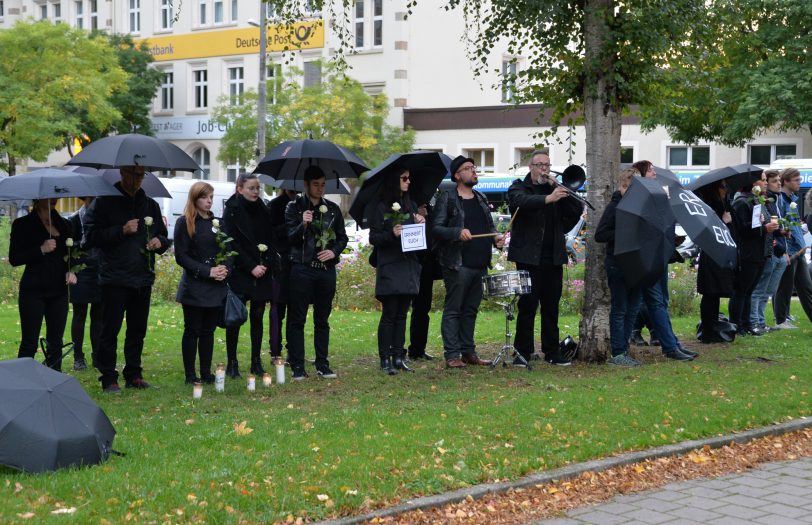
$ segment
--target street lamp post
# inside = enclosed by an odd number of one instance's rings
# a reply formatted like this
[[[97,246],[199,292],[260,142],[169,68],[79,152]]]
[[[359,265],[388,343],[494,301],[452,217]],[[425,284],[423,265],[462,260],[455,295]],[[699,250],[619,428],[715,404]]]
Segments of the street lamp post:
[[[257,154],[259,162],[265,155],[266,120],[267,76],[266,56],[267,54],[267,29],[266,6],[264,1],[260,0],[260,17],[258,26],[260,31],[259,56],[259,66],[258,103]],[[250,20],[249,24],[254,25]]]

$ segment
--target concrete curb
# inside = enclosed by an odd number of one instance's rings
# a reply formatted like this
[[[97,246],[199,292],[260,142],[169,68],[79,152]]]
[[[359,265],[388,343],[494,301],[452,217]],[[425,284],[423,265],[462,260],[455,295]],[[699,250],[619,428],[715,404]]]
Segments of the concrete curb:
[[[395,506],[377,510],[366,514],[319,522],[322,525],[349,525],[360,524],[373,519],[394,516],[412,511],[438,507],[462,501],[469,497],[478,499],[489,494],[506,492],[510,489],[522,488],[576,477],[586,472],[596,472],[640,462],[645,460],[685,454],[693,450],[705,447],[720,448],[732,442],[745,443],[761,437],[780,435],[812,427],[812,418],[802,418],[787,422],[757,429],[699,440],[693,440],[586,462],[534,474],[506,482],[482,484],[435,495],[418,498]]]

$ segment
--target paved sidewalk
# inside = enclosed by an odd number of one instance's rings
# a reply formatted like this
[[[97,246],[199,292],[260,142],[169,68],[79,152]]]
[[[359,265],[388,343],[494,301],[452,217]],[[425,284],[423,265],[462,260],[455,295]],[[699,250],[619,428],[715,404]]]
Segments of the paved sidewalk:
[[[656,490],[630,495],[619,496],[604,504],[581,507],[572,510],[564,517],[533,522],[534,525],[572,525],[665,524],[669,525],[696,524],[727,525],[742,524],[787,525],[812,523],[812,457],[798,460],[768,463],[745,473],[729,475],[713,479],[700,479],[675,483]]]

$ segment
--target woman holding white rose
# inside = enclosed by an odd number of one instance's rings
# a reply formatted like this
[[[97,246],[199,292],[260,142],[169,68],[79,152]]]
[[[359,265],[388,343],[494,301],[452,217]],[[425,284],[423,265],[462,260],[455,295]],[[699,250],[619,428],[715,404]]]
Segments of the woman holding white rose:
[[[405,350],[406,319],[411,301],[419,292],[421,267],[417,252],[403,252],[401,248],[401,237],[403,225],[425,222],[424,217],[416,213],[417,209],[409,196],[410,172],[404,169],[390,173],[384,179],[378,204],[370,218],[370,242],[374,247],[376,271],[375,296],[383,304],[378,329],[378,347],[381,369],[390,375],[396,375],[398,370],[413,371],[403,361]]]
[[[237,253],[233,260],[233,270],[229,276],[228,283],[232,290],[236,294],[246,303],[250,302],[249,313],[251,349],[251,373],[261,376],[265,371],[261,362],[261,348],[263,336],[263,322],[266,305],[272,298],[273,291],[272,278],[274,269],[279,267],[278,255],[275,249],[271,217],[267,207],[260,198],[261,187],[256,175],[242,172],[236,179],[236,193],[225,202],[222,227],[224,232],[233,239],[232,247]],[[239,327],[226,328],[227,369],[226,374],[233,378],[240,377],[237,355],[237,348],[239,336]]]
[[[15,220],[12,224],[9,248],[9,261],[12,266],[26,266],[19,284],[18,306],[20,316],[21,338],[17,357],[35,357],[43,318],[46,323],[46,364],[56,370],[61,370],[62,341],[68,313],[67,285],[76,283],[76,276],[70,272],[66,258],[67,252],[66,241],[70,239],[71,226],[55,209],[57,199],[34,200],[32,213]]]
[[[211,212],[214,189],[210,184],[200,181],[191,185],[183,215],[176,221],[174,233],[176,262],[185,269],[178,285],[176,300],[183,305],[184,327],[181,344],[186,384],[192,384],[196,382],[213,383],[214,379],[211,368],[215,330],[227,289],[226,282],[231,262],[231,251],[227,245],[221,247],[218,243],[218,235],[222,236],[219,222]],[[195,359],[199,354],[200,376],[195,375]]]

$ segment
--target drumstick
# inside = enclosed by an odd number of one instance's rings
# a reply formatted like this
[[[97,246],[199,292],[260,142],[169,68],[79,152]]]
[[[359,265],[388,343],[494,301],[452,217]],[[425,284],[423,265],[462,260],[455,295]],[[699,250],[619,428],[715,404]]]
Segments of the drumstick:
[[[500,234],[499,233],[493,232],[494,233],[489,233],[477,234],[471,235],[471,238],[493,237],[494,237]]]
[[[506,229],[506,231],[510,231],[513,223],[515,219],[518,214],[520,208],[518,206],[512,217]]]

